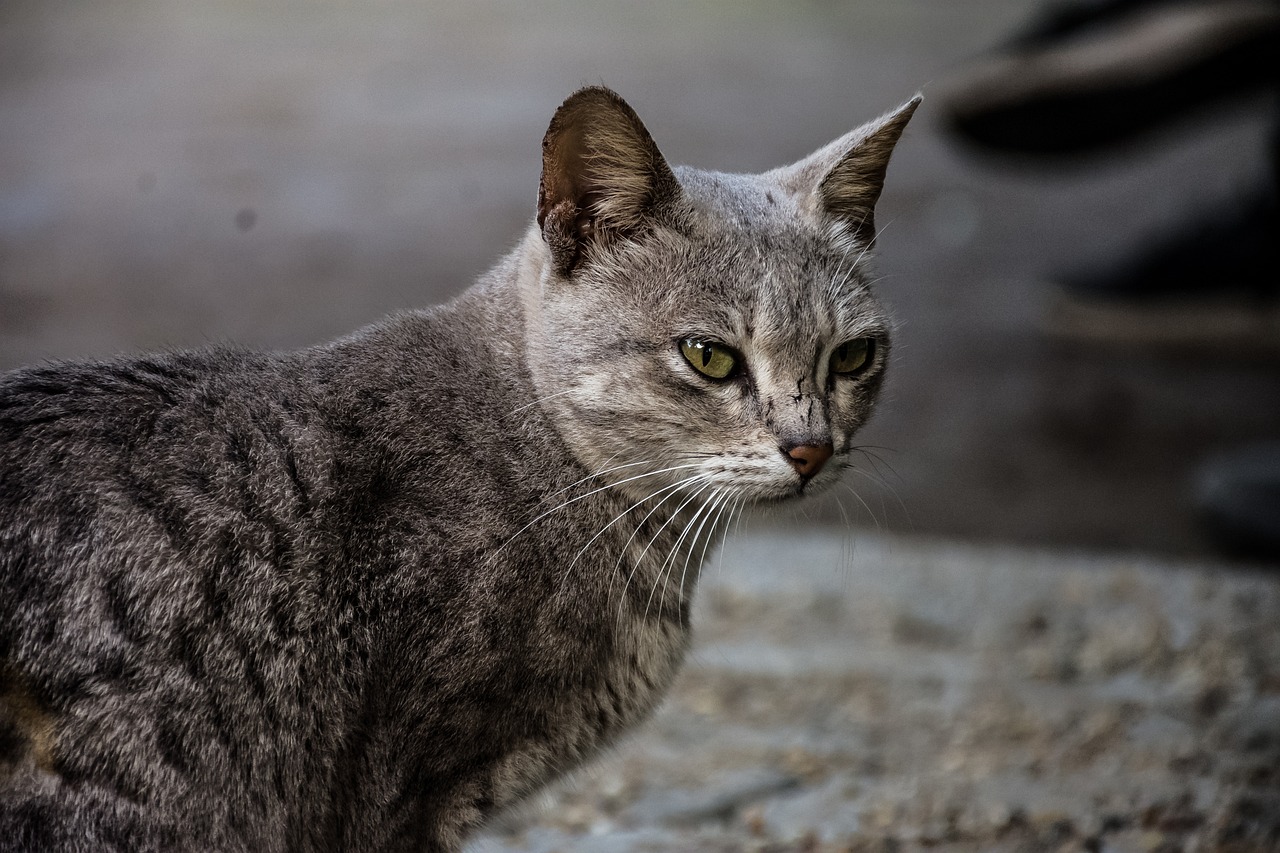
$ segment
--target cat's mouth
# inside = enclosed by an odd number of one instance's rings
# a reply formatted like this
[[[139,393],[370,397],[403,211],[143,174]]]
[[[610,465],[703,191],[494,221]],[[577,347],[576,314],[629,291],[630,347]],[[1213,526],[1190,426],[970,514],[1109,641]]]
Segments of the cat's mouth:
[[[768,506],[800,500],[823,493],[836,482],[845,466],[836,459],[831,468],[811,476],[798,475],[787,482],[764,493],[753,495],[752,498],[757,505]]]

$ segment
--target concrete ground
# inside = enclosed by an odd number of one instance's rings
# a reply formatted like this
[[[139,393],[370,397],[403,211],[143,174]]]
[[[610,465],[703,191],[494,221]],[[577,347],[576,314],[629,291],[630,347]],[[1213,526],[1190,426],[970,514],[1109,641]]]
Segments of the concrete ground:
[[[1207,563],[1083,555],[873,536],[842,538],[798,532],[734,537],[708,570],[696,607],[697,645],[673,692],[653,721],[618,749],[470,846],[472,853],[511,851],[1029,851],[1280,851],[1280,577]]]

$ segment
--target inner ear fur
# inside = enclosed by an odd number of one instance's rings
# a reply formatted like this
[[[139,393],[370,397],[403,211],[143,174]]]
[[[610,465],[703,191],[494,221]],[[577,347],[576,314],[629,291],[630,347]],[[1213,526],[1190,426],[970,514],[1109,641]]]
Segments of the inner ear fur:
[[[543,165],[538,196],[537,221],[560,275],[569,275],[592,245],[645,228],[658,206],[678,193],[678,182],[638,116],[620,96],[605,87],[588,87],[573,94],[558,108],[543,139]]]

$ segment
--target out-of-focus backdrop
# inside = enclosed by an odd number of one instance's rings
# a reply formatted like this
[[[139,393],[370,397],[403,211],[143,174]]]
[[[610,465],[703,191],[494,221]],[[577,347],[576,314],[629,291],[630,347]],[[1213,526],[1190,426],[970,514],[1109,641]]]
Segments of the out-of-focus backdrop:
[[[901,323],[891,386],[864,443],[884,447],[873,478],[853,478],[840,500],[860,525],[988,539],[1189,553],[1208,547],[1190,507],[1189,475],[1205,452],[1280,434],[1280,384],[1276,361],[1225,354],[1230,342],[1208,339],[1171,353],[1060,334],[1050,278],[1056,271],[1118,253],[1139,237],[1264,178],[1266,127],[1261,110],[1244,108],[1173,136],[1062,169],[1018,169],[964,151],[938,131],[937,93],[961,67],[1022,24],[1035,5],[1017,0],[735,3],[410,2],[101,0],[8,0],[0,9],[0,369],[33,362],[229,340],[251,346],[292,347],[323,341],[397,310],[447,300],[512,246],[533,212],[544,126],[562,98],[582,84],[610,84],[636,107],[670,160],[729,171],[760,170],[791,161],[923,89],[926,100],[893,161],[880,217],[881,291]],[[839,508],[831,501],[809,513],[816,521],[841,522]]]
[[[543,133],[555,106],[579,85],[605,83],[630,100],[671,162],[748,172],[788,163],[923,90],[926,99],[894,156],[879,214],[879,290],[900,322],[889,387],[865,441],[879,456],[830,499],[731,539],[699,590],[692,659],[654,722],[616,752],[493,829],[473,850],[1113,850],[1278,850],[1280,845],[1280,581],[1275,572],[1219,562],[1193,507],[1192,475],[1206,454],[1280,436],[1280,358],[1274,337],[1182,325],[1161,343],[1072,310],[1056,283],[1062,271],[1124,257],[1136,244],[1267,181],[1267,103],[1253,97],[1173,125],[1174,132],[1051,167],[978,154],[943,132],[940,118],[957,75],[1025,22],[1038,6],[1022,0],[734,0],[575,3],[564,0],[199,0],[3,0],[0,4],[0,367],[222,341],[279,349],[326,341],[392,312],[447,300],[512,247],[533,215]]]

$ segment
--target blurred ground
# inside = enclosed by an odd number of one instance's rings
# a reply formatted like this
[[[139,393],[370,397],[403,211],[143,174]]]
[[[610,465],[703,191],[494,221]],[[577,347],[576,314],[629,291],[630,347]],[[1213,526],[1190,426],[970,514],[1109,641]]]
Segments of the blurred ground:
[[[877,466],[891,491],[864,477],[842,501],[860,524],[978,538],[1196,553],[1206,549],[1189,504],[1187,477],[1205,451],[1280,434],[1280,374],[1274,361],[1226,357],[1233,341],[1210,337],[1172,354],[1056,336],[1051,272],[1119,253],[1134,240],[1257,181],[1263,166],[1264,121],[1244,111],[1109,159],[1054,173],[998,168],[957,150],[938,134],[935,95],[957,69],[1024,19],[1033,5],[1012,0],[769,3],[765,0],[581,4],[560,0],[381,2],[207,0],[195,5],[142,0],[9,0],[0,6],[0,366],[230,339],[251,346],[292,347],[329,339],[397,309],[430,304],[457,292],[513,244],[533,211],[541,137],[554,106],[580,84],[607,82],[634,104],[670,160],[725,170],[759,170],[793,160],[923,88],[927,99],[895,158],[882,204],[881,289],[902,322],[889,394],[864,443],[886,447]],[[834,501],[812,514],[817,521],[840,522]]]
[[[1107,851],[1111,853],[1280,851],[1280,577],[1225,571],[1215,564],[1081,556],[867,536],[855,539],[794,534],[734,539],[706,576],[696,609],[698,645],[658,717],[619,749],[471,846],[469,851],[759,851]]]
[[[268,348],[323,342],[392,311],[448,299],[514,243],[533,211],[541,136],[554,107],[578,85],[606,82],[634,104],[670,160],[725,170],[759,170],[792,161],[924,88],[926,102],[895,156],[880,214],[881,291],[901,321],[889,391],[864,443],[886,449],[830,501],[731,544],[700,594],[695,657],[657,719],[611,757],[547,797],[552,809],[516,817],[474,849],[646,850],[650,849],[1277,850],[1280,779],[1280,578],[1214,563],[1189,505],[1188,475],[1206,451],[1280,435],[1280,373],[1273,357],[1209,336],[1171,353],[1061,332],[1052,272],[1121,253],[1133,241],[1260,180],[1266,128],[1258,111],[1245,108],[1110,158],[1051,173],[996,166],[948,144],[936,127],[937,94],[954,70],[1019,23],[1032,6],[1016,0],[580,3],[558,0],[463,2],[7,0],[0,7],[0,366],[228,340]],[[1018,543],[1019,547],[951,545],[906,534]]]

